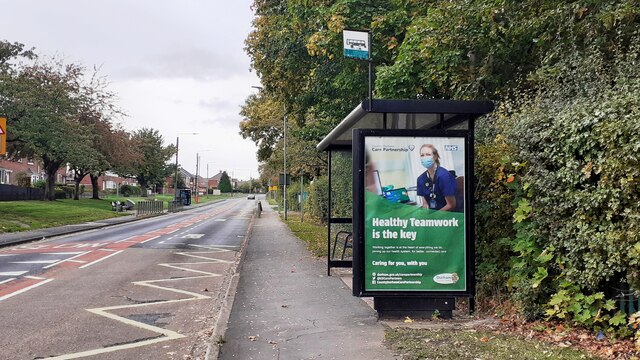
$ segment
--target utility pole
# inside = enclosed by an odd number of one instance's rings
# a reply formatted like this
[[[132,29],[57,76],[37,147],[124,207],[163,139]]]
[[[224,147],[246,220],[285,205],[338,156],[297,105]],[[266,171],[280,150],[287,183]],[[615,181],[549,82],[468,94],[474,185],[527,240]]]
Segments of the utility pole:
[[[195,201],[197,205],[198,203],[199,183],[198,181],[199,161],[199,155],[197,152],[196,157],[196,167],[195,186]]]
[[[283,172],[284,170],[283,191],[284,215],[284,219],[287,220],[287,202],[286,193],[287,179],[286,156],[286,133],[287,123],[286,106],[286,102],[284,105],[284,117],[283,138],[284,142],[283,149],[284,167]]]
[[[177,187],[178,179],[178,166],[179,168],[178,162],[178,158],[179,140],[179,136],[177,136],[176,145],[176,162],[175,167],[174,186],[174,201],[177,201],[178,197]]]

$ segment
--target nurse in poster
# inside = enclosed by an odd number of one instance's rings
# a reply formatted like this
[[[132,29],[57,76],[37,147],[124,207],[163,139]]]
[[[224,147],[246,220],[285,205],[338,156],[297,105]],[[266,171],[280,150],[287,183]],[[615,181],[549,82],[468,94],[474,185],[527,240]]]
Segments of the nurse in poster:
[[[364,283],[366,291],[467,291],[465,205],[465,137],[452,137],[364,136],[365,156],[364,183]]]

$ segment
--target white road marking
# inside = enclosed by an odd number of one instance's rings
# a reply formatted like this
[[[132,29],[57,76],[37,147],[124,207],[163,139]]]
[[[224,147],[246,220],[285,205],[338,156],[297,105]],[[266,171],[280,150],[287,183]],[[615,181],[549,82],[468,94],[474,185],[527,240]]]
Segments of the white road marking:
[[[47,269],[57,265],[64,262],[73,260],[74,259],[81,256],[91,252],[92,251],[85,251],[80,253],[79,253],[75,256],[65,259],[59,261],[43,267],[43,269]]]
[[[32,276],[25,276],[25,278],[27,278],[37,280],[44,280],[46,279],[42,277]]]
[[[124,239],[116,241],[115,243],[125,242],[138,236],[139,235],[135,235]]]
[[[182,238],[189,239],[198,239],[204,236],[206,234],[188,234],[184,236],[182,236]]]
[[[190,298],[171,300],[163,300],[150,303],[133,304],[90,309],[86,309],[91,313],[124,323],[124,324],[158,333],[163,336],[160,337],[138,342],[95,349],[49,358],[59,360],[68,359],[72,359],[117,351],[126,349],[130,349],[185,337],[185,335],[166,329],[125,318],[111,313],[109,311],[132,308],[136,308],[161,304],[167,304],[207,299],[211,297],[204,295],[184,290],[157,285],[157,283],[164,282],[172,282],[184,280],[223,276],[224,275],[182,267],[176,265],[184,265],[227,262],[221,260],[191,253],[185,253],[179,252],[178,254],[190,257],[205,259],[210,261],[187,263],[165,263],[157,265],[203,274],[205,275],[180,278],[161,279],[133,282],[133,284],[157,289],[164,290],[191,296]],[[205,254],[211,252],[197,252],[197,254]]]
[[[54,259],[52,260],[41,260],[27,261],[9,262],[11,264],[50,264],[55,263],[60,261],[60,259]]]
[[[84,252],[56,252],[54,253],[42,253],[40,254],[47,255],[72,255],[81,254]]]
[[[14,280],[17,278],[10,278],[2,281],[0,281],[0,285],[4,283],[6,283]]]
[[[215,219],[212,221],[223,222],[227,220],[228,219]]]
[[[161,236],[157,236],[150,238],[139,243],[145,243],[152,240],[159,238]]]
[[[19,276],[24,274],[28,272],[29,271],[14,271],[12,272],[0,272],[0,276]]]
[[[120,250],[102,258],[96,260],[92,262],[79,267],[81,269],[88,267],[95,264],[108,258],[116,255],[124,251],[125,250]]]
[[[4,296],[0,297],[0,301],[2,301],[9,298],[14,296],[25,292],[54,280],[55,279],[47,279],[43,281],[32,285],[12,293],[8,294]]]

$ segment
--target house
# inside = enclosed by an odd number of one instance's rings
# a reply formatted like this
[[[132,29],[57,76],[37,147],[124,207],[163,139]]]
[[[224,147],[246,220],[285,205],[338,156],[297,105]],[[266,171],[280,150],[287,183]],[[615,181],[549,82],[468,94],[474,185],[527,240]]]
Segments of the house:
[[[25,177],[29,179],[29,184],[33,185],[36,181],[46,179],[46,175],[41,161],[29,158],[10,159],[5,156],[0,156],[0,184],[19,185],[20,179]],[[67,171],[66,167],[62,167],[56,174],[55,183],[65,183],[67,176]]]
[[[179,173],[179,177],[183,178],[184,183],[184,187],[190,189],[194,190],[195,180],[195,176],[186,170],[180,167]],[[173,181],[174,175],[166,177],[164,182],[166,186],[164,188],[166,189],[165,194],[174,194],[174,183]]]
[[[110,172],[106,172],[106,173],[98,177],[98,191],[108,191],[110,190],[116,192],[119,187],[123,185],[128,185],[137,186],[137,180],[134,178],[123,177],[114,173]],[[85,190],[86,188],[89,192],[92,188],[91,178],[87,175],[81,180],[80,184],[85,186]],[[67,179],[67,184],[74,184],[73,176],[73,172],[69,170],[69,175]]]
[[[219,184],[223,173],[222,171],[219,171],[217,174],[209,178],[208,179],[207,183],[209,188],[217,189],[219,188]]]

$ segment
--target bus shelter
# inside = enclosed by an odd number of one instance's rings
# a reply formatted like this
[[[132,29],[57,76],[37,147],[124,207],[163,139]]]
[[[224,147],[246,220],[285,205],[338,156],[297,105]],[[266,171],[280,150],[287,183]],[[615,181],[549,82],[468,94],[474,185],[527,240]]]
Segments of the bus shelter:
[[[491,101],[422,100],[373,100],[365,100],[353,110],[317,145],[317,149],[328,152],[328,202],[327,211],[328,235],[327,242],[328,254],[327,271],[330,276],[333,268],[353,268],[353,296],[371,296],[380,316],[420,315],[437,309],[442,316],[450,318],[457,296],[472,297],[474,293],[474,241],[472,189],[473,179],[473,142],[474,120],[492,111],[494,107]],[[436,166],[423,162],[421,158],[435,151]],[[432,182],[425,169],[427,165],[438,169]],[[435,188],[442,188],[442,184],[447,184],[448,194],[439,193]]]

